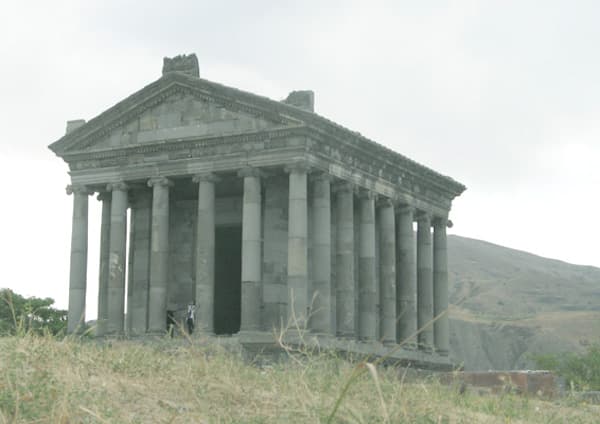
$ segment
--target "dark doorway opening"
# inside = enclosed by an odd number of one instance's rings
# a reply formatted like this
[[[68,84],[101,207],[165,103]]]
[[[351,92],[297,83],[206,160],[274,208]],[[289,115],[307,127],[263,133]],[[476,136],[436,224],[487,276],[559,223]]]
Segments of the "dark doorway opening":
[[[241,256],[242,234],[241,226],[229,226],[227,227],[217,227],[215,234],[215,281],[214,314],[214,332],[218,335],[239,333],[241,320]]]

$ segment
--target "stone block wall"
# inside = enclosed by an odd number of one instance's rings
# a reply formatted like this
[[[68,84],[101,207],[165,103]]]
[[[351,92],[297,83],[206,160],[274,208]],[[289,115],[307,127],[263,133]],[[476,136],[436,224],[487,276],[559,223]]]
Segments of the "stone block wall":
[[[185,310],[186,306],[194,300],[195,274],[194,262],[195,242],[195,232],[197,208],[197,201],[172,199],[170,207],[170,212],[168,280],[168,295],[167,310]]]

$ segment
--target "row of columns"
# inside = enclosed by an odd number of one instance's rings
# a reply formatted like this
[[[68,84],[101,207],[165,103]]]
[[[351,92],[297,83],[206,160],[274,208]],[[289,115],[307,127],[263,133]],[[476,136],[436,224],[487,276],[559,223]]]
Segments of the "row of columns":
[[[312,201],[314,210],[313,273],[312,293],[307,293],[308,281],[308,168],[302,162],[284,168],[289,175],[288,262],[287,273],[288,320],[292,327],[309,327],[313,332],[368,341],[379,337],[384,344],[401,343],[405,346],[447,354],[449,342],[447,308],[448,304],[447,283],[446,219],[433,220],[434,234],[432,246],[431,216],[423,213],[415,216],[415,210],[408,206],[395,207],[390,199],[377,200],[373,192],[362,192],[358,197],[359,245],[355,247],[354,216],[355,187],[349,182],[338,183],[332,189],[331,176],[324,174],[312,176]],[[111,195],[102,194],[102,220],[98,328],[99,334],[122,334],[124,329],[125,270],[127,185],[121,182],[107,185]],[[256,331],[261,329],[260,316],[262,285],[261,170],[246,167],[237,173],[243,180],[241,307],[241,331]],[[209,334],[214,329],[215,187],[218,178],[211,173],[193,177],[198,186],[198,194],[195,291],[198,308],[197,325]],[[149,179],[148,184],[152,189],[151,240],[147,332],[164,333],[166,315],[169,224],[169,179],[162,177]],[[74,199],[68,331],[76,331],[84,316],[87,251],[87,189],[71,189]],[[331,192],[335,194],[336,237],[335,330],[332,325],[331,272]],[[377,290],[377,266],[379,270],[380,322],[378,331]],[[417,220],[417,247],[415,264],[413,224]],[[376,231],[379,231],[379,263],[376,262]],[[358,275],[355,275],[355,249],[358,249]],[[355,296],[358,296],[358,319],[355,320]],[[355,293],[355,278],[358,278],[358,293]],[[314,301],[309,312],[309,295]]]

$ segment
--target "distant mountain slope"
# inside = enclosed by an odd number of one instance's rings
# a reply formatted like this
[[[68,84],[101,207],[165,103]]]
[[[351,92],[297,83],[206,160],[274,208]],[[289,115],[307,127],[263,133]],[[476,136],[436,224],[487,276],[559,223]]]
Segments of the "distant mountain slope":
[[[449,284],[451,309],[452,345],[456,360],[464,363],[466,369],[501,369],[533,366],[528,358],[531,353],[581,349],[583,345],[592,341],[600,341],[600,268],[575,265],[492,244],[487,242],[451,235],[448,239]]]

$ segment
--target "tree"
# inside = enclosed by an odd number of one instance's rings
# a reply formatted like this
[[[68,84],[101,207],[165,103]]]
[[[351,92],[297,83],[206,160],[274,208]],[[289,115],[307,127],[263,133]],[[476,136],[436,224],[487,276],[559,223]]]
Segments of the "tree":
[[[46,331],[52,334],[56,335],[64,332],[66,328],[67,316],[67,311],[53,308],[54,300],[50,298],[43,298],[32,297],[26,298],[16,293],[9,289],[0,289],[0,336],[12,335],[22,332],[33,332],[37,334],[41,334]]]

